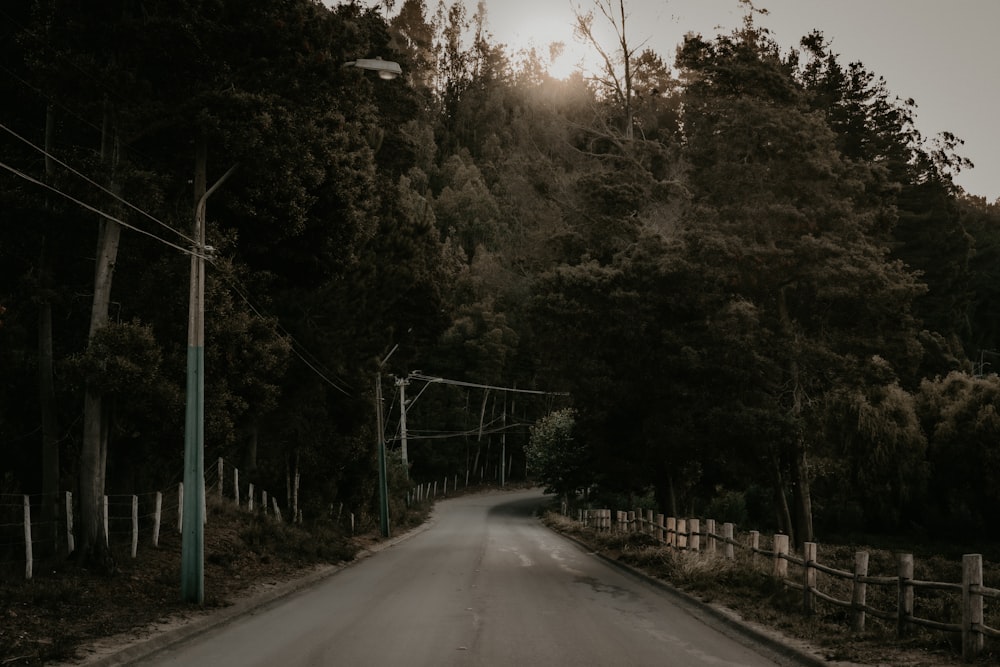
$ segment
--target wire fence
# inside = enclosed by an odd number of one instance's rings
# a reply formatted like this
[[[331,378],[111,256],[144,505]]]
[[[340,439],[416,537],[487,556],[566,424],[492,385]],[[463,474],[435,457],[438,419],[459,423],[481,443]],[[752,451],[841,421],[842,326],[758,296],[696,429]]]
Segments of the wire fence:
[[[80,510],[79,499],[69,491],[57,494],[18,494],[0,493],[0,577],[21,576],[31,580],[37,563],[53,556],[67,556],[73,553],[77,545]],[[114,553],[136,558],[140,543],[157,546],[164,531],[182,532],[184,517],[184,484],[180,483],[175,487],[135,494],[110,494],[102,497],[99,508],[101,536]],[[251,483],[240,483],[238,467],[227,465],[221,457],[215,465],[206,467],[201,499],[203,520],[207,522],[206,499],[210,496],[221,501],[233,502],[242,509],[279,521],[289,520],[301,522],[301,512],[298,508],[298,483],[297,474],[291,508],[281,509],[277,497]]]

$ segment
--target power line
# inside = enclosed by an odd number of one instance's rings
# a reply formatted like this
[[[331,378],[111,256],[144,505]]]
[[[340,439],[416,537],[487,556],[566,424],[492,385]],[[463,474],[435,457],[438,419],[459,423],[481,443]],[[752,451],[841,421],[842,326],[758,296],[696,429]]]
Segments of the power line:
[[[140,228],[130,224],[66,193],[5,163],[0,162],[0,167],[29,182],[44,188],[110,221],[116,222],[126,228],[144,235],[188,255],[199,256],[212,262],[212,257],[178,245]],[[332,380],[305,357],[296,347],[300,347],[314,359],[315,357],[278,323],[278,327],[292,342],[291,351],[311,370],[320,378],[338,391],[347,396],[352,394]],[[126,205],[189,241],[196,246],[193,240],[105,188],[57,159],[52,157],[60,164],[93,185],[114,197]],[[255,315],[263,321],[268,320],[250,300],[224,272],[219,272],[224,281],[247,305]],[[49,153],[38,147],[0,123],[0,128],[18,138],[50,158]]]
[[[410,435],[409,430],[407,436],[407,440],[420,440],[443,439],[459,437],[466,437],[479,434],[481,432],[477,429],[466,431],[445,432],[441,433],[424,435]],[[492,434],[522,428],[527,423],[517,423],[482,431],[483,434]],[[401,436],[394,436],[390,438],[386,440],[397,441],[402,440]]]
[[[44,149],[19,134],[0,122],[0,128],[37,151],[46,157],[52,160],[83,180],[96,187],[125,205],[163,227],[176,234],[186,241],[193,245],[198,245],[193,239],[131,203],[56,157]]]
[[[300,353],[297,347],[301,347],[303,351],[315,359],[313,355],[292,336],[276,319],[272,318],[277,327],[291,342],[291,351],[311,370],[325,382],[344,395],[349,397],[353,395],[328,377],[329,372],[324,373],[315,366]],[[237,285],[235,280],[221,271],[218,275],[222,276],[223,280],[246,304],[255,315],[263,321],[269,320],[250,300]]]
[[[433,377],[419,372],[414,372],[409,374],[409,378],[423,381],[431,383],[436,383],[506,392],[538,395],[555,396],[569,396],[569,392],[553,392],[534,390],[521,389],[481,384],[437,377]]]
[[[5,163],[0,162],[0,167],[27,181],[49,190],[106,219],[119,224],[126,228],[154,239],[185,254],[206,257],[194,250],[181,246],[159,237],[152,233],[137,227],[78,199],[64,192]]]

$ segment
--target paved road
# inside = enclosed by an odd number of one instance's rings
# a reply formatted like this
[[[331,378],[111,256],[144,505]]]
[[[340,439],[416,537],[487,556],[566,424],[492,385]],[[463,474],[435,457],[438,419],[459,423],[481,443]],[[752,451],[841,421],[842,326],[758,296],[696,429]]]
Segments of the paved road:
[[[439,502],[430,529],[401,542],[313,587],[150,659],[144,665],[223,666],[491,666],[684,666],[710,665],[714,667],[786,664],[714,629],[676,605],[672,595],[607,564],[541,525],[531,514],[545,499],[536,491],[479,495]]]

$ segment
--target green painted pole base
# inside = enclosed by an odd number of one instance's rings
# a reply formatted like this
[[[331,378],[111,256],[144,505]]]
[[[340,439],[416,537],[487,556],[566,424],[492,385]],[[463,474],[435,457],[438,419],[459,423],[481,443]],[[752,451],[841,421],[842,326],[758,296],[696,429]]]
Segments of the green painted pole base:
[[[199,604],[204,603],[204,517],[202,499],[204,492],[204,347],[189,347],[187,363],[187,396],[185,428],[183,515],[181,567],[181,596],[183,601]]]

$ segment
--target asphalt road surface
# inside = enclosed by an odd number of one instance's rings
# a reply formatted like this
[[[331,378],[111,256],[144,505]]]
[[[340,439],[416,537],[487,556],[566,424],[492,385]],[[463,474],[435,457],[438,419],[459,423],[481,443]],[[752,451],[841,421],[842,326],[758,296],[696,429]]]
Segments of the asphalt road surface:
[[[546,500],[537,490],[471,496],[438,502],[430,528],[344,570],[316,585],[150,658],[142,664],[220,667],[231,666],[531,666],[742,666],[794,664],[732,632],[724,633],[698,618],[666,591],[608,564],[540,524],[532,512]]]

